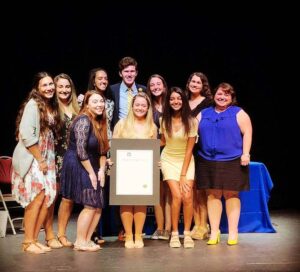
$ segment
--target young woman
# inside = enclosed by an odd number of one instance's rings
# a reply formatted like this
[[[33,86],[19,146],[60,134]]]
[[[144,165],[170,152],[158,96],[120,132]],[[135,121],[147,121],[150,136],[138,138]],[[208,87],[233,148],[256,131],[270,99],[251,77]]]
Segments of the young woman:
[[[132,101],[128,116],[124,119],[119,120],[114,129],[113,138],[142,139],[157,139],[157,128],[153,121],[153,116],[150,99],[145,93],[139,92],[132,100]],[[146,205],[122,205],[120,208],[121,219],[125,230],[125,248],[140,248],[144,247],[142,236],[142,232],[146,217]],[[133,222],[135,227],[135,242],[133,239]],[[126,177],[124,177],[125,181],[126,183]]]
[[[239,191],[249,190],[249,173],[250,151],[252,140],[252,128],[251,121],[248,115],[244,110],[237,106],[236,94],[234,89],[229,83],[222,83],[218,85],[214,94],[214,105],[202,111],[198,116],[199,124],[199,140],[197,146],[197,154],[199,158],[197,161],[199,171],[196,172],[197,188],[206,190],[207,198],[208,215],[211,227],[211,234],[207,245],[217,245],[220,241],[220,231],[219,229],[222,211],[222,195],[225,199],[226,211],[227,215],[229,232],[228,241],[228,245],[236,245],[238,242],[238,225],[241,206],[239,196]]]
[[[160,203],[154,207],[157,228],[153,234],[152,233],[151,239],[157,240],[155,239],[169,240],[171,231],[171,194],[169,189],[167,183],[161,181],[160,186]],[[159,118],[162,116],[165,99],[167,91],[167,84],[164,78],[158,74],[150,75],[147,85],[147,93],[150,98],[153,110],[153,114],[154,122],[159,129]]]
[[[13,156],[12,192],[16,199],[25,209],[24,219],[25,231],[23,246],[23,250],[30,253],[39,254],[51,251],[51,248],[38,242],[38,235],[42,225],[47,215],[48,209],[54,201],[56,196],[56,177],[55,164],[54,141],[54,132],[58,132],[60,125],[57,103],[55,97],[55,86],[52,78],[50,74],[46,72],[40,72],[35,75],[33,83],[33,87],[27,99],[22,105],[17,118],[16,125],[17,129],[16,132],[18,143],[14,151]]]
[[[84,206],[78,217],[76,242],[74,244],[74,249],[84,251],[96,251],[100,249],[100,246],[91,241],[91,236],[97,225],[100,218],[102,209],[104,205],[103,190],[105,179],[105,174],[106,154],[109,148],[107,136],[107,128],[105,108],[105,99],[102,94],[96,91],[87,91],[85,95],[82,108],[79,114],[74,120],[70,128],[70,135],[68,148],[64,156],[61,174],[61,188],[62,196]]]
[[[108,96],[107,88],[109,83],[108,79],[108,75],[105,69],[101,68],[102,67],[98,67],[90,70],[89,75],[88,86],[88,90],[95,90],[101,93],[105,98],[105,105],[107,125],[107,131],[109,143],[112,137],[112,122],[114,107],[114,101],[111,100]],[[101,244],[105,242],[106,241],[102,238],[99,230],[100,228],[99,226],[101,222],[100,221],[94,232],[92,236],[92,240],[96,243]],[[108,190],[105,190],[105,203],[108,202]],[[101,220],[103,221],[105,216],[107,215],[104,210]],[[106,182],[109,182],[109,177],[107,174],[106,178]],[[110,153],[108,151],[107,158],[111,157],[110,156]]]
[[[191,116],[190,109],[187,98],[183,91],[178,87],[173,87],[169,89],[166,99],[165,105],[160,127],[161,139],[162,146],[165,145],[161,155],[161,163],[163,178],[168,184],[170,188],[172,196],[172,203],[171,207],[172,215],[172,233],[169,245],[173,248],[177,248],[181,246],[179,238],[178,224],[181,205],[183,202],[184,226],[184,248],[194,248],[194,242],[191,237],[190,229],[193,215],[193,187],[195,170],[193,154],[193,149],[197,134],[197,120]]]
[[[75,86],[70,76],[66,74],[62,73],[54,77],[54,81],[56,89],[56,97],[59,109],[59,114],[62,125],[59,137],[55,141],[56,166],[57,174],[57,191],[60,192],[60,176],[64,154],[67,149],[68,133],[69,127],[75,117],[79,111],[79,106],[77,100]],[[73,201],[62,197],[59,207],[58,216],[58,230],[57,237],[55,237],[53,229],[54,203],[50,206],[44,225],[45,229],[47,245],[52,248],[70,247],[73,245],[67,238],[66,233],[66,229],[73,207]]]
[[[189,77],[186,86],[186,93],[188,97],[191,110],[193,117],[197,117],[200,111],[212,105],[212,96],[208,79],[204,73],[198,72],[193,72]],[[194,226],[192,231],[191,231],[193,239],[204,239],[208,238],[208,226],[207,203],[207,198],[204,189],[198,190],[194,184],[193,192],[194,191],[193,203],[194,211]],[[194,156],[195,160],[197,159],[196,152],[194,146]],[[196,167],[195,171],[198,171],[196,162],[195,167]]]

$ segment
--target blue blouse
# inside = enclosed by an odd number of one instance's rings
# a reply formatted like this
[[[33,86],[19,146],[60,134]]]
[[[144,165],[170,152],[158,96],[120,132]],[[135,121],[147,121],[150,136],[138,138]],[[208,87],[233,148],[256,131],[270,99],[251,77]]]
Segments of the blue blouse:
[[[210,107],[205,109],[201,112],[201,120],[199,124],[198,132],[199,138],[197,145],[197,154],[207,160],[212,161],[227,161],[235,159],[242,155],[243,147],[243,137],[240,129],[238,124],[236,115],[242,108],[235,106],[230,106],[224,111],[220,113],[216,112],[214,107]]]

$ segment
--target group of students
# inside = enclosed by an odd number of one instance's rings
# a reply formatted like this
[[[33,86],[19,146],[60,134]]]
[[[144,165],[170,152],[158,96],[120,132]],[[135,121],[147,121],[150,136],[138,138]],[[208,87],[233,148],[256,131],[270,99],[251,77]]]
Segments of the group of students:
[[[220,242],[220,232],[219,228],[222,210],[222,195],[225,199],[229,228],[228,245],[238,244],[238,225],[240,210],[239,190],[249,190],[249,169],[252,128],[249,116],[237,104],[235,91],[229,83],[220,83],[212,95],[207,77],[202,73],[197,72],[190,75],[185,90],[178,87],[168,88],[165,79],[157,74],[150,76],[146,87],[135,82],[138,72],[137,61],[131,57],[123,57],[119,63],[119,74],[123,81],[108,87],[108,73],[102,68],[91,69],[87,91],[79,107],[73,80],[67,74],[60,74],[53,79],[47,72],[40,72],[34,78],[32,90],[20,109],[16,123],[16,134],[18,142],[13,154],[12,191],[17,200],[25,209],[24,219],[25,231],[23,246],[24,251],[37,254],[44,253],[65,246],[82,251],[97,251],[102,248],[91,240],[106,202],[104,193],[107,165],[113,163],[109,159],[110,138],[147,139],[161,138],[161,164],[162,180],[160,186],[160,204],[154,207],[157,229],[151,238],[169,240],[169,246],[173,248],[181,247],[178,229],[180,210],[183,203],[184,227],[183,248],[194,248],[194,239],[208,239],[208,217],[210,226],[210,235],[207,245],[214,245]],[[125,248],[144,248],[143,229],[146,217],[146,205],[120,205],[121,220],[125,233]],[[67,239],[66,232],[67,224],[71,214],[74,202],[84,206],[78,217],[76,240],[74,244]],[[58,193],[62,196],[58,212],[58,234],[54,235],[53,226],[54,206]],[[46,246],[38,241],[38,233],[44,225],[46,236]],[[193,217],[195,226],[191,232]]]

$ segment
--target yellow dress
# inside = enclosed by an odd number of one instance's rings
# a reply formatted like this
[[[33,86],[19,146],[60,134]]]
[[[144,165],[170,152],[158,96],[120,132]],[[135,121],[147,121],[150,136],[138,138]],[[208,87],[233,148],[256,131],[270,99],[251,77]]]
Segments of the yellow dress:
[[[197,120],[195,119],[192,127],[189,134],[185,136],[184,129],[184,125],[176,132],[173,131],[171,139],[167,134],[164,128],[160,127],[160,134],[164,135],[166,142],[166,144],[161,154],[161,168],[163,176],[163,180],[172,180],[179,181],[182,167],[185,155],[188,137],[197,137]],[[192,156],[186,175],[187,180],[194,180],[195,176],[195,168],[194,157]]]

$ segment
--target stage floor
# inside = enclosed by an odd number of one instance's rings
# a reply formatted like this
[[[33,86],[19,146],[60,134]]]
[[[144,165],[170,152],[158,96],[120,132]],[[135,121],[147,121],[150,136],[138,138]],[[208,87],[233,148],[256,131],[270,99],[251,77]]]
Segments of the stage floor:
[[[145,239],[145,247],[141,249],[125,249],[122,242],[117,241],[116,237],[105,237],[106,241],[103,245],[103,249],[97,252],[90,253],[86,252],[78,252],[68,248],[57,249],[45,254],[37,255],[22,252],[21,245],[23,238],[23,232],[13,236],[9,228],[5,237],[0,239],[0,272],[13,271],[22,271],[26,272],[33,271],[39,272],[48,271],[65,271],[80,272],[98,271],[135,272],[140,271],[147,272],[153,271],[157,272],[162,271],[184,271],[188,272],[197,271],[300,271],[300,238],[299,234],[300,224],[300,211],[276,210],[270,212],[272,224],[278,233],[243,233],[239,235],[239,244],[235,246],[226,246],[227,234],[221,235],[221,243],[215,246],[207,246],[205,241],[196,241],[194,249],[170,249],[167,241]],[[68,226],[68,236],[73,242],[75,239],[77,214],[74,214]],[[44,241],[44,232],[40,232],[40,241]]]

